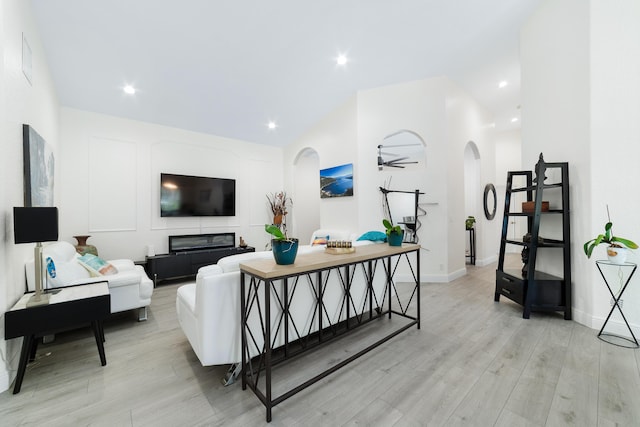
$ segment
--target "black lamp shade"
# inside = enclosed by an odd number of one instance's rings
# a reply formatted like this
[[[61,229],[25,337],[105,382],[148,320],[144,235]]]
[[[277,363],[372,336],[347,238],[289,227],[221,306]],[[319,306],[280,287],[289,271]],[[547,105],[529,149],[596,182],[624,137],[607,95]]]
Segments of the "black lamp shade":
[[[53,241],[58,241],[58,211],[57,207],[13,207],[14,221],[14,240],[16,244]]]

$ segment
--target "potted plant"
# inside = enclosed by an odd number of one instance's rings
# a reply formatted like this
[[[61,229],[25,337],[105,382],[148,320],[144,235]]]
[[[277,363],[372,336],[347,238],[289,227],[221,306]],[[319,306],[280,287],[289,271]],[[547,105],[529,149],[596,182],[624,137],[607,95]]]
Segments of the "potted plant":
[[[265,231],[273,236],[271,242],[272,250],[276,263],[280,265],[289,265],[294,263],[297,253],[299,242],[297,238],[288,238],[278,226],[273,224],[265,224]]]
[[[638,245],[634,242],[625,238],[614,236],[612,232],[612,223],[609,217],[609,221],[605,225],[605,234],[599,234],[597,237],[586,242],[583,247],[584,251],[588,258],[590,258],[595,247],[601,244],[608,244],[607,251],[608,259],[612,262],[618,264],[622,264],[625,262],[627,254],[627,248],[632,249],[637,249]]]
[[[404,234],[404,230],[398,225],[393,225],[390,221],[385,218],[382,222],[385,227],[386,231],[387,239],[389,246],[401,246],[403,241]]]
[[[468,216],[466,220],[465,221],[465,226],[466,230],[469,230],[473,228],[476,221],[475,217],[473,216]]]

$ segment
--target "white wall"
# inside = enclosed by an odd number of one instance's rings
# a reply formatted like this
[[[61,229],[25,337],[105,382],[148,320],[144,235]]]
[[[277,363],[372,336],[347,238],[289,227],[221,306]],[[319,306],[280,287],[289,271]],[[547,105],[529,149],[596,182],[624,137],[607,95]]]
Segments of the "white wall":
[[[294,163],[294,172],[293,193],[295,196],[295,205],[292,210],[292,216],[294,227],[296,234],[303,244],[307,244],[314,231],[320,228],[320,212],[321,200],[319,197],[319,169],[319,158],[317,152],[311,148],[307,148],[300,152]],[[318,191],[314,191],[317,187]]]
[[[491,140],[490,117],[466,94],[446,78],[434,78],[362,91],[330,114],[294,143],[285,149],[285,167],[289,177],[296,157],[303,150],[311,148],[319,154],[321,168],[354,163],[354,196],[340,200],[321,200],[321,226],[348,229],[360,233],[371,230],[384,230],[381,221],[383,217],[381,185],[393,190],[410,191],[419,190],[425,194],[420,197],[420,206],[427,211],[427,215],[419,218],[423,225],[417,234],[424,249],[421,254],[422,281],[447,281],[465,273],[464,186],[462,170],[464,166],[464,147],[468,140],[477,141],[481,154],[481,179],[491,183],[495,177],[495,154]],[[413,131],[425,144],[426,161],[420,167],[401,169],[385,168],[381,172],[377,166],[377,147],[385,137],[400,130]],[[413,195],[390,194],[391,205],[413,205]],[[482,254],[494,252],[500,234],[494,239],[486,238],[489,248],[482,247]],[[491,228],[491,224],[483,224],[479,227]]]
[[[447,160],[447,195],[449,202],[448,226],[449,230],[448,241],[454,243],[449,246],[449,273],[465,271],[464,243],[467,237],[464,225],[464,221],[466,217],[464,195],[464,150],[469,140],[473,141],[478,149],[480,160],[480,179],[482,195],[486,184],[495,182],[495,151],[493,117],[472,98],[454,83],[449,81],[447,95]],[[496,260],[499,241],[499,218],[497,210],[494,219],[489,220],[483,215],[476,217],[476,237],[477,265],[484,265]]]
[[[610,208],[616,234],[640,241],[635,215],[640,201],[632,192],[633,185],[640,177],[636,163],[639,156],[640,70],[640,30],[637,25],[640,20],[640,4],[634,0],[612,2],[575,0],[547,0],[524,27],[521,36],[522,98],[522,143],[523,165],[534,164],[542,151],[547,161],[569,161],[570,168],[573,298],[574,319],[590,327],[600,328],[609,310],[609,298],[593,260],[604,258],[604,247],[598,248],[590,261],[585,257],[581,244],[602,232],[606,220],[606,204]],[[625,295],[626,318],[638,329],[640,324],[640,311],[631,309],[640,303],[640,279],[635,277]],[[558,268],[551,260],[545,259],[545,268]],[[612,184],[610,172],[615,172],[615,182],[621,182],[620,188]]]
[[[636,0],[620,0],[613,2],[590,0],[590,7],[590,96],[591,134],[590,205],[586,207],[592,214],[585,230],[579,230],[574,234],[578,243],[583,243],[601,233],[606,221],[606,205],[609,205],[614,234],[622,237],[626,237],[640,244],[640,230],[636,213],[640,210],[640,200],[635,191],[635,185],[640,179],[638,164],[640,157],[640,43],[640,3]],[[581,261],[586,262],[590,273],[590,283],[593,290],[593,326],[600,328],[609,311],[609,296],[595,267],[593,260],[604,257],[604,247],[600,246],[593,258],[587,262],[580,248],[576,248]],[[624,295],[624,311],[637,336],[640,331],[640,277],[635,275]],[[629,261],[640,263],[640,253],[637,249]],[[621,185],[612,185],[611,174],[620,178]],[[625,332],[618,317],[618,332]]]
[[[497,196],[497,206],[496,217],[498,224],[498,228],[497,232],[501,234],[501,222],[504,212],[504,202],[506,189],[507,173],[511,171],[533,170],[534,164],[523,166],[522,161],[521,134],[520,129],[514,130],[496,132],[495,137],[496,163],[496,180],[495,185]],[[527,233],[527,223],[526,218],[512,217],[509,224],[508,235],[511,239],[519,239]],[[513,208],[517,206],[526,200],[526,193],[513,193],[512,197]],[[513,253],[520,253],[523,248],[513,245],[507,245],[506,251]]]
[[[447,207],[445,170],[446,166],[445,101],[445,79],[438,78],[404,83],[358,92],[358,153],[360,192],[360,231],[383,230],[381,222],[383,216],[381,185],[389,190],[408,191],[420,190],[424,194],[419,197],[420,207],[428,213],[418,218],[422,225],[417,233],[421,246],[426,249],[421,252],[421,276],[445,282],[448,272],[446,214]],[[386,168],[379,170],[377,164],[378,145],[383,143],[384,138],[400,130],[410,130],[424,141],[426,160],[421,168],[408,167],[404,169]],[[410,212],[415,199],[413,194],[389,194],[389,203],[392,209],[400,205]]]
[[[297,225],[301,224],[296,218],[296,206],[299,201],[307,201],[313,197],[312,205],[319,206],[319,214],[320,228],[344,229],[358,231],[358,201],[362,196],[358,165],[354,160],[356,156],[356,99],[354,96],[315,125],[295,142],[284,149],[285,187],[292,195],[294,205],[292,212],[294,229],[290,235],[299,238],[303,241],[308,241],[311,236],[306,234],[311,227],[304,227],[298,230]],[[354,172],[354,196],[320,199],[320,187],[319,170],[341,165],[353,162]],[[301,188],[293,183],[296,178],[296,162],[302,152],[311,149],[317,152],[319,169],[316,183],[306,190],[305,194],[301,194]],[[299,234],[304,229],[305,235]]]
[[[236,242],[241,235],[248,244],[262,250],[268,240],[268,234],[264,232],[264,224],[270,222],[265,195],[282,189],[282,149],[162,126],[123,119],[66,108],[61,108],[60,195],[60,239],[74,242],[73,235],[91,234],[89,242],[97,247],[100,255],[108,259],[121,258],[144,259],[147,245],[153,245],[157,253],[168,253],[168,235],[226,232],[236,232]],[[236,217],[161,218],[159,210],[160,176],[162,172],[179,174],[236,179]]]
[[[13,305],[25,290],[24,261],[33,255],[33,245],[14,245],[12,207],[24,205],[23,188],[22,124],[31,124],[53,149],[56,165],[54,202],[59,200],[58,125],[58,103],[42,48],[40,38],[31,13],[30,2],[19,0],[3,0],[0,4],[0,55],[2,59],[0,63],[0,140],[2,144],[2,154],[0,158],[0,172],[3,184],[0,190],[0,205],[2,213],[2,223],[0,245],[0,336],[4,338],[4,312]],[[16,372],[21,339],[13,339],[6,342],[0,339],[0,392],[7,389]],[[22,40],[23,32],[31,49],[33,68],[32,83],[28,82],[22,72]]]

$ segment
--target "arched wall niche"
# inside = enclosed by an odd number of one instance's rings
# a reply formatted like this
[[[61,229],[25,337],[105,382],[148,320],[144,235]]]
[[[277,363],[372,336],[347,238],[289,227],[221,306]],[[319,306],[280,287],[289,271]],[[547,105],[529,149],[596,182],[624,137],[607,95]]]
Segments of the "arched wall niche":
[[[293,203],[291,223],[293,226],[293,232],[291,235],[297,237],[301,240],[301,244],[308,244],[307,240],[315,230],[320,229],[320,201],[319,178],[319,156],[316,150],[309,147],[305,147],[298,152],[295,157],[293,163],[293,193],[291,194]],[[316,191],[310,191],[311,188]]]

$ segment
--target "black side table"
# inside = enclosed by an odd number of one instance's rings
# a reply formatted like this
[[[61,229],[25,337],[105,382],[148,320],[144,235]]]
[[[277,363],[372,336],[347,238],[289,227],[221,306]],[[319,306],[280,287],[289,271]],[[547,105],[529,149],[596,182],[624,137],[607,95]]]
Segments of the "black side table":
[[[465,257],[470,259],[469,263],[472,265],[476,265],[476,247],[475,228],[473,227],[471,228],[467,228],[466,230],[469,234],[469,252],[467,256]]]
[[[27,303],[33,293],[26,293],[5,315],[5,340],[24,336],[19,365],[14,387],[13,395],[19,393],[29,359],[34,357],[37,349],[38,338],[65,330],[80,327],[86,324],[90,324],[93,330],[102,367],[106,365],[106,358],[103,345],[104,339],[104,331],[102,322],[110,313],[110,297],[108,283],[104,282],[57,288],[51,296],[49,304],[28,307]]]
[[[638,348],[639,344],[635,336],[632,331],[619,303],[631,279],[637,268],[637,264],[626,262],[622,264],[617,264],[604,260],[597,260],[596,264],[613,300],[613,305],[597,337],[604,341],[621,347],[632,348]],[[631,336],[631,338],[611,333],[607,333],[603,332],[614,311],[617,308],[621,315]],[[606,268],[617,267],[620,269],[620,274],[621,284],[624,279],[623,269],[630,272],[628,276],[624,282],[618,295],[616,296],[607,280],[602,268],[606,266]]]

